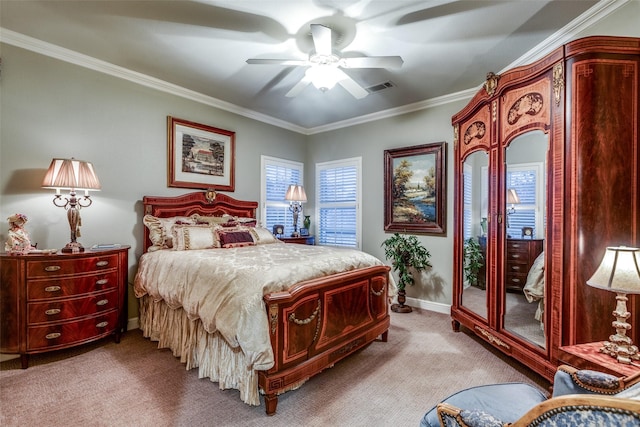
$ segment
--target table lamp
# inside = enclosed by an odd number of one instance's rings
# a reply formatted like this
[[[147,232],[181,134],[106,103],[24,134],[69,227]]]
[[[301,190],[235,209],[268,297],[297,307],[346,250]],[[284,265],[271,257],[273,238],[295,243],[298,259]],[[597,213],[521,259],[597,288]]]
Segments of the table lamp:
[[[289,209],[293,215],[293,220],[294,232],[292,233],[292,237],[299,237],[299,234],[297,226],[297,222],[299,214],[302,210],[302,203],[307,202],[307,197],[303,185],[293,185],[293,184],[289,186],[285,195],[285,200],[289,201]]]
[[[610,336],[609,341],[605,341],[600,351],[613,357],[620,363],[630,364],[634,360],[640,360],[640,356],[637,346],[633,345],[631,338],[626,335],[627,331],[631,329],[631,325],[625,321],[632,315],[627,309],[626,301],[628,301],[627,294],[640,294],[640,249],[621,246],[619,247],[608,247],[600,265],[591,278],[586,281],[587,285],[616,293],[616,308],[613,314],[616,319],[612,324],[617,333]]]
[[[55,206],[64,208],[67,212],[67,216],[70,228],[71,241],[62,249],[62,252],[84,252],[84,247],[76,240],[80,235],[79,228],[81,224],[80,215],[80,209],[91,205],[92,201],[89,195],[90,190],[95,191],[100,190],[101,186],[92,164],[89,162],[73,159],[66,159],[54,158],[51,163],[43,181],[42,187],[55,189],[56,193],[53,202]],[[84,196],[80,197],[76,197],[76,191],[84,189]],[[70,195],[63,197],[61,194],[61,190],[68,190]]]
[[[515,209],[516,210],[514,205],[520,203],[520,199],[515,188],[509,188],[507,191],[507,203],[511,205],[507,213],[511,214],[515,213]]]

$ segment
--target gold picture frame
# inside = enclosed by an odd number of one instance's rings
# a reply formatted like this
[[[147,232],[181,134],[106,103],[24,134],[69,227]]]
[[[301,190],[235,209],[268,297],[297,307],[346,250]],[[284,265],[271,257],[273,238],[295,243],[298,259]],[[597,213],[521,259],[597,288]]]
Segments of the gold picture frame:
[[[384,150],[384,173],[385,181],[384,214],[385,222],[384,227],[385,231],[412,234],[426,234],[446,236],[446,142],[442,142],[395,149]]]
[[[234,192],[235,188],[235,132],[168,116],[167,121],[168,145],[168,187],[174,187]]]

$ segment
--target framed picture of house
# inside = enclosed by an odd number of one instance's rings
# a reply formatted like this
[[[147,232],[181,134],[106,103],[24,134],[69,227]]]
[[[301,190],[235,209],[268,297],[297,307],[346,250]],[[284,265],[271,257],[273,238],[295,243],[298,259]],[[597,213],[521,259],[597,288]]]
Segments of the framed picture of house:
[[[421,234],[446,235],[446,142],[435,143],[402,148],[384,150],[384,183],[385,187],[384,208],[385,231],[412,234]]]
[[[175,187],[201,189],[214,189],[218,191],[235,191],[235,132],[217,128],[168,116],[167,120],[168,146],[168,187]]]

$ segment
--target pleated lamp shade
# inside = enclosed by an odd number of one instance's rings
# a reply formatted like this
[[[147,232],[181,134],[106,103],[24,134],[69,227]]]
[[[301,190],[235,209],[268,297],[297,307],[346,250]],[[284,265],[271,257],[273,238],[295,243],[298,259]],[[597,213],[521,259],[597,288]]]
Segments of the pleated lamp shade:
[[[98,191],[102,188],[91,162],[73,159],[64,159],[54,158],[51,163],[41,186],[45,188],[77,190],[86,190]]]
[[[306,193],[302,185],[290,185],[287,191],[285,196],[285,200],[288,201],[307,202],[307,198]]]
[[[640,249],[631,247],[608,247],[600,265],[593,275],[587,282],[588,285],[594,287],[614,292],[629,294],[636,294],[640,293]]]

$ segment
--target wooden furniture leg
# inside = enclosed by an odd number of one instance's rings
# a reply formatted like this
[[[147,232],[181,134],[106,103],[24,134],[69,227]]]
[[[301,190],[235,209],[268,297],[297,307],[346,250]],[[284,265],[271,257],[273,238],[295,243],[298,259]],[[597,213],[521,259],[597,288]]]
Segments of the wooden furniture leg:
[[[278,396],[275,394],[269,394],[264,396],[265,401],[266,413],[267,415],[271,416],[275,414],[277,406],[278,400]]]

